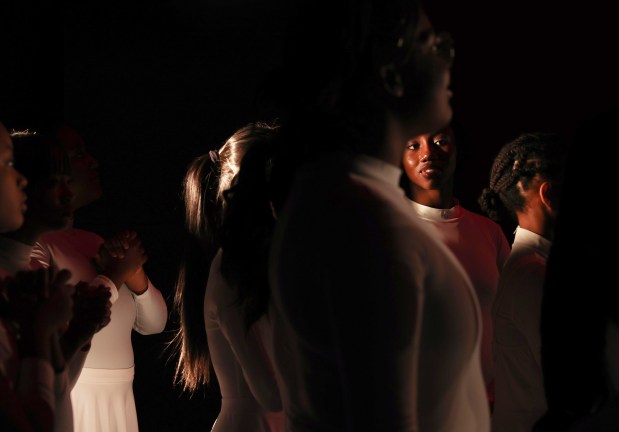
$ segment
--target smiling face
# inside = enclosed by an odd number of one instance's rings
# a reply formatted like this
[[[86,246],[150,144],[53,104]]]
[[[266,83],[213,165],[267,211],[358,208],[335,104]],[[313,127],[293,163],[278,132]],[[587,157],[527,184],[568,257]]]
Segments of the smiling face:
[[[446,127],[435,133],[424,134],[411,139],[407,142],[407,146],[403,154],[403,167],[410,182],[413,200],[420,202],[415,198],[425,191],[434,191],[451,193],[456,165],[456,147],[453,132],[450,127]]]
[[[13,164],[13,144],[9,135],[4,125],[0,122],[0,232],[7,232],[16,230],[21,226],[24,220],[24,213],[26,209],[26,195],[23,190],[27,184],[26,178],[17,171]]]

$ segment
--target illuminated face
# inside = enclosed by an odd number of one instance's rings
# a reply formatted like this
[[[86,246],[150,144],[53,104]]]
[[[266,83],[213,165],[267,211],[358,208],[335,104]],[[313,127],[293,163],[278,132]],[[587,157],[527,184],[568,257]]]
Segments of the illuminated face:
[[[102,194],[102,190],[100,178],[98,170],[98,162],[86,150],[84,141],[80,135],[74,129],[67,127],[62,127],[57,131],[57,136],[68,155],[71,165],[71,181],[70,185],[75,197],[74,205],[76,209],[80,208],[93,202],[99,198]]]
[[[13,145],[7,130],[0,122],[0,232],[7,232],[16,230],[23,224],[26,207],[26,195],[23,190],[27,184],[27,179],[15,169],[13,163]]]
[[[456,147],[452,130],[447,126],[435,133],[421,135],[409,140],[403,155],[403,167],[409,179],[414,194],[415,190],[439,190],[452,186],[456,164]]]

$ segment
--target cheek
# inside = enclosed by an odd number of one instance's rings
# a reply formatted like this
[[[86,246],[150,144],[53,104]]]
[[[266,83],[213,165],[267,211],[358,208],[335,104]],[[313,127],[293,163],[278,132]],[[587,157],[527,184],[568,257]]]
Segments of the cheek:
[[[414,156],[408,155],[403,161],[403,167],[406,174],[409,178],[410,178],[415,175],[416,170],[415,168],[417,164],[416,163],[414,159]]]
[[[446,70],[445,65],[434,56],[428,55],[418,55],[411,61],[408,74],[409,79],[408,86],[412,91],[412,93],[417,95],[423,100],[430,100],[437,89],[440,88],[445,78]]]
[[[409,169],[414,163],[413,155],[412,155],[410,151],[405,151],[403,155],[402,164],[405,169]]]

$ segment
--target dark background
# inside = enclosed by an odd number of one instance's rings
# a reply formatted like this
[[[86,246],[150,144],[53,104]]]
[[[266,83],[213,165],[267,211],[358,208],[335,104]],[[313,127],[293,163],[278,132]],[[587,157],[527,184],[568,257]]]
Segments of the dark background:
[[[92,2],[88,5],[69,2],[43,7],[27,0],[3,2],[0,8],[0,118],[10,127],[26,127],[45,117],[63,118],[81,131],[92,154],[99,160],[105,195],[78,215],[76,225],[106,236],[126,227],[139,231],[150,257],[145,269],[171,305],[183,230],[183,210],[179,195],[182,176],[191,158],[220,146],[235,129],[255,119],[254,98],[262,78],[278,63],[286,20],[285,1],[226,0],[222,1],[128,1],[123,4]],[[456,57],[452,80],[454,115],[463,130],[458,143],[464,157],[458,169],[459,179],[456,193],[465,207],[478,212],[476,199],[488,179],[490,164],[499,147],[523,131],[556,131],[570,139],[581,122],[615,104],[618,98],[617,37],[612,13],[598,0],[567,6],[567,2],[523,1],[439,1],[427,5],[428,12],[437,30],[449,30],[456,40]],[[216,383],[191,398],[172,385],[173,365],[165,348],[174,327],[173,314],[164,335],[134,337],[136,364],[135,395],[142,432],[209,430],[219,410],[219,395]],[[610,142],[594,143],[582,150],[584,166],[599,165],[613,152]],[[583,169],[583,180],[595,185],[595,171]],[[594,169],[614,169],[609,164]],[[305,78],[298,76],[299,87]]]

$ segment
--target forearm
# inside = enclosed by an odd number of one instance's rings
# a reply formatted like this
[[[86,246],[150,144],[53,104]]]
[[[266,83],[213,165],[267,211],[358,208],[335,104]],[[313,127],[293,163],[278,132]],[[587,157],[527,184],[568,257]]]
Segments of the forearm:
[[[126,280],[127,287],[134,293],[137,295],[141,295],[147,290],[149,285],[147,276],[144,271],[143,267],[140,267],[135,273]]]

